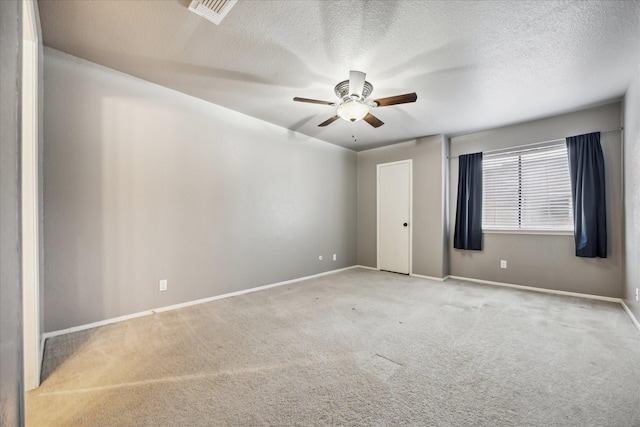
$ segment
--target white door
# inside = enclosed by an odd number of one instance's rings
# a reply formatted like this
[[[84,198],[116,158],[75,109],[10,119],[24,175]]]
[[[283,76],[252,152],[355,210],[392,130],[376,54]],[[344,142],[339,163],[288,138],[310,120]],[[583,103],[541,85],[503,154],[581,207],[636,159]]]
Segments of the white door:
[[[410,274],[411,266],[411,234],[412,160],[382,164],[377,165],[378,207],[378,269],[406,274]]]

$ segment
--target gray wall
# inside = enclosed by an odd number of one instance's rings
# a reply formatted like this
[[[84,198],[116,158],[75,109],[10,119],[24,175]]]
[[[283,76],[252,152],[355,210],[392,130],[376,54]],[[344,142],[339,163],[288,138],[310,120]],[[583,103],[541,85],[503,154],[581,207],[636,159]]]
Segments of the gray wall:
[[[50,49],[45,49],[44,145],[45,331],[58,330],[127,314],[311,275],[356,264],[356,152],[311,138]],[[158,280],[168,279],[169,291],[158,292]],[[330,260],[334,252],[339,260]]]
[[[445,206],[445,184],[443,180],[445,165],[445,141],[441,134],[390,146],[358,152],[358,264],[375,268],[377,264],[377,208],[376,165],[400,160],[413,159],[413,227],[412,232],[413,244],[412,273],[435,277],[442,277],[446,276],[445,235],[446,231],[444,210]]]
[[[605,159],[607,198],[608,259],[591,259],[575,257],[573,235],[511,234],[483,233],[483,251],[464,251],[453,248],[453,230],[450,230],[450,275],[543,288],[613,297],[622,297],[623,249],[623,233],[621,147],[621,131],[602,133],[601,141]],[[450,138],[450,221],[452,228],[455,220],[458,164],[457,155],[509,147],[550,140],[597,131],[607,131],[621,128],[621,102],[606,105],[578,112],[457,137]],[[508,269],[501,269],[498,264],[502,258],[508,261]]]
[[[634,79],[625,97],[624,108],[624,159],[625,181],[625,282],[623,296],[626,304],[634,314],[636,319],[640,322],[640,304],[635,299],[635,290],[640,287],[640,166],[640,65]]]
[[[21,55],[22,47],[22,1],[0,1],[0,419],[1,426],[24,425],[22,333],[21,264],[19,207],[20,193],[19,166],[20,134],[19,114],[20,110]]]

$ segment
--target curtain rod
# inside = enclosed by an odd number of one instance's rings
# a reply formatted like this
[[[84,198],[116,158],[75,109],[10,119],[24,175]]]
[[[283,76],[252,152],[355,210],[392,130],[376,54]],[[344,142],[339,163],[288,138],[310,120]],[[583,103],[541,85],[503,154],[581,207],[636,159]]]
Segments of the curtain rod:
[[[560,138],[544,141],[526,144],[516,146],[497,149],[491,150],[481,151],[484,153],[491,153],[505,151],[527,147],[552,143],[553,142],[557,142],[566,140],[566,138]],[[603,131],[600,131],[600,133],[607,133],[621,131],[625,128],[621,127],[620,128]],[[460,156],[454,156],[452,157],[448,157],[448,159],[454,159]]]

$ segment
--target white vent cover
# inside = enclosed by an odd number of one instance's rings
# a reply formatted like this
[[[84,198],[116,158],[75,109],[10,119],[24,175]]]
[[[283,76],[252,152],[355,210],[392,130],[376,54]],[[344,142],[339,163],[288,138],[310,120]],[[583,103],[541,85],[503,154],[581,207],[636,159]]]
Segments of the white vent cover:
[[[192,0],[189,6],[189,10],[218,25],[237,2],[239,0]]]

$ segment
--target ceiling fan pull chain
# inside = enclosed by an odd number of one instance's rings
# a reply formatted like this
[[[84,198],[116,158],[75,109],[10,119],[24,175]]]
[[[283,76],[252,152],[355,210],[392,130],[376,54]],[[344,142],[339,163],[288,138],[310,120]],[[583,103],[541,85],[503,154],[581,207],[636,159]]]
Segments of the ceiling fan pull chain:
[[[357,122],[353,121],[355,122],[352,122],[352,136],[354,144],[356,141],[357,143],[356,132],[356,126]]]

